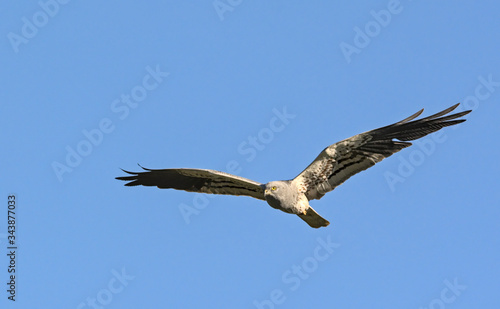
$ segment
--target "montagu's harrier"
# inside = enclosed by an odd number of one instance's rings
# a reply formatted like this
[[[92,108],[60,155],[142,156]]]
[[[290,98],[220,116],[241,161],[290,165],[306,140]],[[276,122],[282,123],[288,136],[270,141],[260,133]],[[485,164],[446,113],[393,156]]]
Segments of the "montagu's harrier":
[[[329,146],[323,150],[313,162],[295,178],[290,180],[274,181],[264,184],[245,178],[213,170],[184,168],[170,169],[151,169],[143,168],[144,172],[126,172],[132,176],[118,177],[116,179],[127,181],[126,186],[156,186],[160,188],[169,188],[194,192],[231,195],[244,195],[267,201],[270,206],[288,213],[297,215],[312,227],[317,228],[330,224],[309,205],[310,200],[319,199],[328,192],[333,190],[353,175],[370,167],[397,152],[412,145],[409,141],[418,139],[442,128],[464,122],[466,119],[457,119],[469,113],[470,110],[449,115],[459,104],[451,107],[431,116],[415,120],[423,111],[423,109],[411,116],[394,124],[359,134]]]

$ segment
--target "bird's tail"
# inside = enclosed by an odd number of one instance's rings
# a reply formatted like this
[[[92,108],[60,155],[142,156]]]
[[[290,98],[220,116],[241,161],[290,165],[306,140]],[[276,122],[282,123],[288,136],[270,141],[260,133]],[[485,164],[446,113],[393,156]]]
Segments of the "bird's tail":
[[[318,214],[310,205],[306,211],[306,214],[299,214],[298,216],[303,220],[310,226],[314,228],[325,227],[329,225],[331,223],[325,219]]]

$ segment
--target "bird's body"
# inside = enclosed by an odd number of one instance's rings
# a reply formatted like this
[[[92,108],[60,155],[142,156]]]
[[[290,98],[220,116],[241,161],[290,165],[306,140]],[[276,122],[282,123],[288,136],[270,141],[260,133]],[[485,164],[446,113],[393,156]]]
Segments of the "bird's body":
[[[417,139],[448,126],[454,125],[466,121],[462,119],[457,119],[471,112],[467,111],[445,116],[455,109],[459,103],[441,112],[418,120],[413,120],[421,114],[423,110],[397,123],[356,135],[352,137],[331,145],[324,149],[312,163],[294,179],[288,180],[274,181],[264,184],[245,178],[213,170],[191,169],[186,168],[153,170],[144,168],[145,172],[134,173],[125,171],[133,176],[118,177],[116,179],[130,181],[126,186],[142,185],[213,194],[244,195],[267,201],[270,206],[288,213],[297,215],[312,227],[317,228],[329,225],[328,221],[323,218],[309,205],[309,201],[320,198],[355,174],[368,168],[397,152],[412,145],[409,141]]]

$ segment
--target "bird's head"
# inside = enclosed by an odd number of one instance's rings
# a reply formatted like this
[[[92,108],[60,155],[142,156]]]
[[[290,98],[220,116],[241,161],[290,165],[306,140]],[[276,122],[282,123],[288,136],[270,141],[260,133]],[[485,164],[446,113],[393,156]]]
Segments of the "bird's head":
[[[296,195],[291,189],[289,181],[273,181],[266,184],[264,190],[264,195],[266,200],[271,207],[278,209],[283,210],[287,208],[287,202],[290,203],[290,201],[288,201]]]

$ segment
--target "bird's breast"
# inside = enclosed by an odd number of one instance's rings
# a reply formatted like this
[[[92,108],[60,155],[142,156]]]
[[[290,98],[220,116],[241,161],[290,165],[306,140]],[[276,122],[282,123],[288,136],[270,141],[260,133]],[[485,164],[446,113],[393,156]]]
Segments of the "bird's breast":
[[[287,213],[296,214],[302,214],[309,206],[308,200],[303,194],[301,198],[293,199],[288,202],[284,202],[278,199],[272,195],[267,195],[266,198],[267,203],[272,207],[280,210]]]

